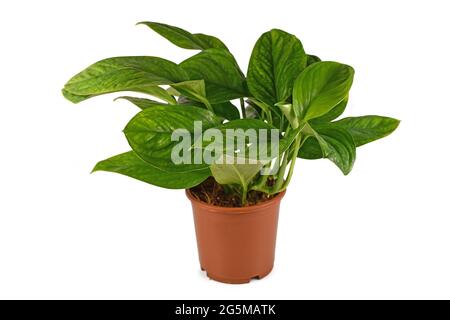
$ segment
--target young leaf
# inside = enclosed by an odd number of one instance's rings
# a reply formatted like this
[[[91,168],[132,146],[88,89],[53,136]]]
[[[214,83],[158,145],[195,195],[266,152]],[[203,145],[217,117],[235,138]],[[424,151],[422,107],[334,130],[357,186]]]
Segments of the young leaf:
[[[115,101],[121,99],[126,100],[132,103],[138,107],[142,110],[156,106],[165,106],[166,104],[152,100],[148,99],[135,97],[125,96],[120,96],[113,100]]]
[[[213,104],[224,102],[246,96],[247,92],[246,80],[239,68],[233,56],[227,51],[216,49],[208,49],[182,62],[180,65],[188,74],[191,80],[204,80],[206,88],[206,95],[209,102]]]
[[[333,126],[340,128],[346,129],[352,137],[354,141],[356,146],[360,146],[384,137],[388,135],[394,131],[398,126],[400,121],[396,119],[387,117],[372,115],[356,117],[350,117],[342,119],[333,123]]]
[[[225,163],[215,163],[210,166],[210,168],[212,175],[218,183],[224,185],[231,184],[240,185],[242,189],[247,190],[248,185],[251,181],[258,173],[261,169],[265,163],[261,163],[251,164],[250,163],[244,164],[238,164],[235,159],[231,159],[230,162],[234,162],[229,164]],[[223,162],[227,161],[224,158]]]
[[[201,121],[203,130],[220,125],[221,119],[211,112],[207,110],[192,106],[169,105],[167,106],[156,106],[142,111],[132,118],[123,131],[132,149],[144,160],[160,168],[160,163],[156,163],[157,159],[162,162],[172,163],[171,158],[171,153],[174,146],[178,144],[177,140],[172,142],[171,138],[173,131],[177,129],[185,129],[190,133],[194,133],[194,121]],[[192,164],[187,169],[193,169]],[[197,166],[202,169],[202,164]]]
[[[209,35],[201,34],[193,34],[187,31],[177,27],[165,24],[153,22],[141,22],[137,25],[142,24],[147,26],[177,46],[186,49],[192,49],[201,50],[213,48],[222,49],[228,50],[224,43],[217,38]]]
[[[274,29],[263,34],[258,40],[255,45],[250,59],[247,76],[249,90],[252,96],[262,101],[271,106],[280,101],[284,101],[291,96],[294,81],[306,66],[307,58],[301,43],[295,36],[278,29]]]
[[[146,162],[139,157],[132,151],[117,155],[108,159],[98,162],[92,171],[105,171],[119,173],[156,186],[171,189],[184,189],[194,187],[202,182],[211,175],[209,168],[204,168],[200,170],[187,171],[182,173],[175,171],[172,172],[158,168],[151,164]]]
[[[64,91],[75,96],[90,96],[120,91],[134,91],[141,90],[145,92],[146,90],[155,91],[154,86],[161,85],[165,85],[188,80],[189,78],[186,72],[180,67],[174,63],[164,59],[155,57],[119,57],[102,60],[90,66],[69,80],[64,87]],[[71,97],[67,94],[66,97]]]
[[[352,67],[335,62],[317,62],[306,68],[298,77],[295,82],[293,92],[293,103],[296,114],[303,120],[308,120],[320,117],[331,110],[347,97],[353,80],[354,71]]]
[[[324,157],[329,159],[337,165],[346,176],[352,169],[356,156],[356,147],[350,134],[346,130],[338,128],[334,128],[325,125],[320,127],[316,127],[314,135],[320,146]]]
[[[286,103],[277,103],[276,106],[281,110],[283,114],[289,122],[293,129],[294,129],[298,128],[299,124],[299,121],[297,116],[295,115],[292,104]]]

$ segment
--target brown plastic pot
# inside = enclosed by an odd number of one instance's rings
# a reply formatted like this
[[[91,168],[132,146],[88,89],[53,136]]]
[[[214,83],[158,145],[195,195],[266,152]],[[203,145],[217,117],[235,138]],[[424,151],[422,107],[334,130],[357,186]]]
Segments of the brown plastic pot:
[[[236,284],[247,283],[252,279],[261,279],[270,273],[273,268],[275,251],[278,219],[280,202],[286,192],[281,193],[272,199],[257,205],[245,207],[234,208],[213,206],[194,198],[189,190],[186,190],[186,194],[192,204],[200,263],[202,270],[206,271],[209,278],[220,282]]]

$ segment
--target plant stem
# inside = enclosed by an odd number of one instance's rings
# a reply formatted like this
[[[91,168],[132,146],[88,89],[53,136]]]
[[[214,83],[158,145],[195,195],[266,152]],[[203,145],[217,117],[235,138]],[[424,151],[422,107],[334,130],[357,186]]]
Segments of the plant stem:
[[[246,206],[247,202],[247,187],[242,187],[242,191],[241,202],[242,206]]]
[[[293,152],[293,156],[290,165],[288,175],[285,181],[284,182],[282,187],[280,191],[282,191],[286,189],[289,184],[292,177],[298,152],[300,148],[304,141],[301,136],[300,134],[296,139]]]
[[[242,98],[240,98],[240,105],[243,119],[244,118],[246,118],[246,113],[244,99]]]
[[[214,113],[214,110],[212,106],[209,102],[209,101],[206,100],[203,102],[207,109],[212,112]]]
[[[273,188],[274,190],[278,190],[282,185],[284,181],[284,176],[286,169],[287,163],[288,165],[288,160],[289,150],[287,150],[283,155],[282,163],[277,175],[277,178],[275,184]]]

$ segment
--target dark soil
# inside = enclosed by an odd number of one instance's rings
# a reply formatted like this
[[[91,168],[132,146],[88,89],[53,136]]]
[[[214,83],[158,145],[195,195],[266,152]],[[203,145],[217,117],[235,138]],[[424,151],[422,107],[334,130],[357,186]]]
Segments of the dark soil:
[[[242,207],[241,202],[241,197],[239,194],[232,192],[226,193],[224,187],[216,182],[214,178],[210,177],[199,185],[190,189],[192,196],[201,201],[215,206],[228,207]],[[266,201],[271,199],[277,195],[269,195],[265,193],[257,191],[250,191],[247,196],[247,206],[255,205]]]

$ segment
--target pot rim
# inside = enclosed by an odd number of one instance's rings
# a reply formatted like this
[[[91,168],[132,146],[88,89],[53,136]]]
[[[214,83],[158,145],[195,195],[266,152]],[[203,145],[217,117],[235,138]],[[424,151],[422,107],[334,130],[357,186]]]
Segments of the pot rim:
[[[226,207],[211,205],[199,200],[194,197],[189,189],[185,189],[186,197],[192,202],[206,209],[211,212],[222,214],[242,214],[253,213],[261,209],[272,205],[276,202],[280,202],[284,196],[286,192],[286,190],[279,193],[273,198],[267,201],[262,202],[262,203],[250,206],[244,207]]]

